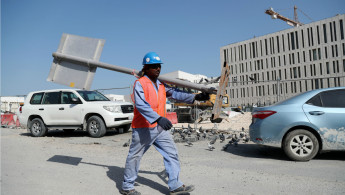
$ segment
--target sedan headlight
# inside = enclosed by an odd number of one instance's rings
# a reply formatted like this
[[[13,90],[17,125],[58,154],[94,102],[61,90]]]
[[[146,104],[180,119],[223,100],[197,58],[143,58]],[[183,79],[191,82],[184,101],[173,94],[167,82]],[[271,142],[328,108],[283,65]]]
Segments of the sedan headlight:
[[[108,106],[103,106],[104,109],[110,112],[118,113],[122,113],[121,106],[117,105],[112,105],[110,106],[106,105]]]

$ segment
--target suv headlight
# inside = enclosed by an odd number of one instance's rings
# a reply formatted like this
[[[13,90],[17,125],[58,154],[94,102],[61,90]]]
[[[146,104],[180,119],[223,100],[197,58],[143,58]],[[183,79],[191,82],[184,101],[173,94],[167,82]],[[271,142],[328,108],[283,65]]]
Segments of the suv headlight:
[[[104,109],[110,112],[118,113],[122,113],[121,106],[117,105],[113,105],[109,106],[103,106]]]

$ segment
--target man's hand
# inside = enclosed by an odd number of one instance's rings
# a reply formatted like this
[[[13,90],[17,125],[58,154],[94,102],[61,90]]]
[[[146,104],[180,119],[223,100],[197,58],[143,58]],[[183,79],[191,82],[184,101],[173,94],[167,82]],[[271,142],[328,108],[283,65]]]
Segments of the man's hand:
[[[205,101],[210,99],[210,94],[206,92],[203,92],[195,95],[195,100],[201,101]]]
[[[157,119],[157,121],[158,125],[162,127],[164,130],[168,130],[171,129],[172,125],[173,126],[171,122],[167,118],[163,117],[161,117]]]

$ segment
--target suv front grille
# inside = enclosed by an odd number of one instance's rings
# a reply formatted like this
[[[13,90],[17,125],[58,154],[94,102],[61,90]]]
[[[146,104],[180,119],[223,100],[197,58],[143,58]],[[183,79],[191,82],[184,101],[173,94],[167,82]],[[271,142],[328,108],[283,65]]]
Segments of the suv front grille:
[[[125,113],[133,113],[134,111],[134,106],[132,105],[121,105],[122,112]]]

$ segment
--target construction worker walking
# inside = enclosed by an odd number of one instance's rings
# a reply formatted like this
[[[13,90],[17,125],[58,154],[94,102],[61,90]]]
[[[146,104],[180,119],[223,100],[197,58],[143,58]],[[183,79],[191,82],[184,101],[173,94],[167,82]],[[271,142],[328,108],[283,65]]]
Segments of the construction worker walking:
[[[168,185],[170,194],[179,194],[193,191],[195,187],[192,185],[186,186],[179,178],[180,168],[180,164],[178,156],[178,151],[170,133],[167,131],[172,127],[172,123],[166,118],[166,98],[170,98],[188,103],[193,103],[195,100],[202,101],[209,99],[209,94],[204,92],[196,95],[180,91],[178,89],[169,87],[158,80],[160,74],[162,61],[155,52],[148,52],[143,59],[143,68],[139,75],[139,79],[135,81],[133,92],[135,105],[133,122],[132,123],[132,141],[126,161],[124,175],[124,179],[120,193],[128,195],[140,195],[140,193],[134,189],[134,183],[137,178],[139,169],[140,161],[145,152],[149,149],[151,145],[154,145],[157,150],[163,157],[166,172],[168,176]]]

